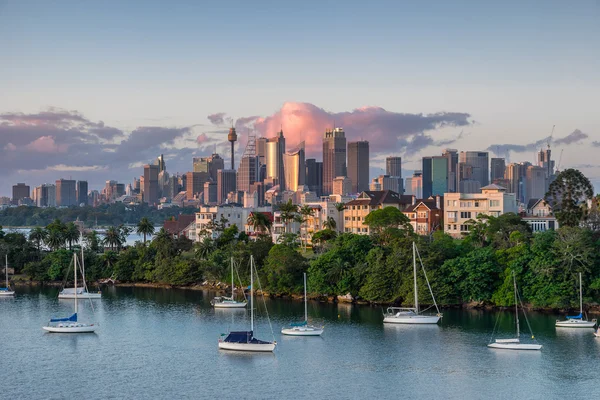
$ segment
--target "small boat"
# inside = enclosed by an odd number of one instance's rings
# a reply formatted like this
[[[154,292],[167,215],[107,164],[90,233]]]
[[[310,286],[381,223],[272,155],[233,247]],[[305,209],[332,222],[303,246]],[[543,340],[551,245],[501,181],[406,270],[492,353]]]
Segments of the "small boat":
[[[307,298],[306,273],[304,273],[304,301],[305,315],[304,321],[300,322],[291,323],[288,328],[282,328],[281,333],[286,335],[295,336],[320,336],[323,332],[323,326],[319,327],[308,324],[307,302]]]
[[[74,298],[75,299],[74,306],[74,312],[70,317],[58,318],[52,318],[47,325],[42,328],[46,331],[53,333],[94,333],[97,327],[95,324],[86,324],[78,321],[78,304],[77,275],[77,257],[74,253],[74,279],[75,283]]]
[[[242,302],[236,301],[234,298],[235,287],[234,284],[234,262],[232,256],[231,261],[231,286],[232,290],[231,297],[222,296],[218,297],[214,297],[210,302],[213,307],[218,308],[245,308],[247,304],[245,300]]]
[[[413,260],[414,294],[414,308],[394,307],[389,307],[384,315],[383,323],[410,324],[437,324],[442,317],[436,302],[423,265],[423,264],[419,254],[419,258],[423,272],[437,312],[436,315],[422,314],[419,308],[417,276],[417,267],[416,265],[417,253],[416,245],[413,241]]]
[[[5,279],[6,281],[5,286],[6,287],[0,288],[0,297],[5,297],[14,296],[15,292],[10,288],[8,281],[8,257],[6,254],[5,259]]]
[[[556,320],[555,327],[572,328],[594,328],[596,325],[596,318],[589,321],[583,318],[582,293],[582,275],[583,274],[579,273],[580,293],[580,311],[579,315],[573,316],[566,316],[566,320]]]
[[[59,293],[58,298],[61,299],[101,299],[101,292],[90,292],[88,291],[85,279],[85,266],[84,259],[83,240],[81,240],[82,245],[81,247],[81,251],[82,265],[81,263],[82,271],[82,275],[83,287],[78,288],[63,288]],[[74,292],[77,291],[77,293]]]
[[[271,342],[257,339],[253,336],[254,324],[254,300],[254,284],[253,280],[254,262],[253,256],[251,256],[250,261],[251,276],[250,291],[251,327],[250,331],[232,331],[227,334],[222,334],[218,341],[218,349],[237,351],[252,352],[273,352],[277,344],[274,340]]]
[[[520,332],[518,310],[519,299],[517,289],[515,275],[513,271],[514,294],[515,298],[515,307],[516,329],[516,338],[500,339],[496,339],[494,342],[487,345],[489,348],[509,350],[541,350],[542,345],[535,343],[535,337],[534,337],[532,333],[532,338],[534,343],[521,343],[520,338]],[[526,319],[528,326],[529,324],[527,317]],[[525,313],[524,309],[522,313]]]

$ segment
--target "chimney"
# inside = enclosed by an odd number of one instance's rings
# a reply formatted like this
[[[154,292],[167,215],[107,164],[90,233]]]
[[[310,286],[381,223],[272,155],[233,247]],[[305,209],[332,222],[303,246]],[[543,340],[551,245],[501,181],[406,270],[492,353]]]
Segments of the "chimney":
[[[411,204],[414,206],[416,203],[416,196],[414,195],[412,195],[411,200]]]
[[[440,196],[438,195],[436,195],[436,206],[439,210],[441,208],[440,205]]]

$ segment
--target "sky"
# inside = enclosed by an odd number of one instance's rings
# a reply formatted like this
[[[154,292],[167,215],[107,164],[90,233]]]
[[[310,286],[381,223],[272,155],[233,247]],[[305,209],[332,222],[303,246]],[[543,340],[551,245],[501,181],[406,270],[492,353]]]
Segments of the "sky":
[[[381,173],[386,155],[401,155],[406,172],[420,168],[420,157],[439,154],[448,147],[464,150],[487,150],[512,162],[535,160],[535,151],[546,146],[553,126],[552,150],[561,168],[580,168],[600,192],[600,114],[598,110],[600,87],[600,2],[596,1],[515,1],[493,2],[461,1],[313,1],[293,2],[271,1],[59,1],[0,0],[0,195],[11,196],[11,185],[22,181],[32,186],[62,178],[87,179],[94,190],[111,178],[125,183],[142,174],[141,166],[164,154],[169,172],[186,172],[192,168],[192,157],[210,154],[215,149],[229,160],[226,132],[233,123],[238,129],[238,159],[250,134],[269,137],[282,128],[289,148],[305,140],[308,157],[322,158],[319,150],[323,131],[335,125],[343,127],[349,140],[367,139],[371,145],[371,176]]]

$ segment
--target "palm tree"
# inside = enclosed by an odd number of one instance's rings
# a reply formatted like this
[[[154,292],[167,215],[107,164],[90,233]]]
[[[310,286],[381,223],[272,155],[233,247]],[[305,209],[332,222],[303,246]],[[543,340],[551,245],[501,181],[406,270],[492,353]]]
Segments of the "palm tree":
[[[113,251],[121,247],[123,243],[122,236],[120,228],[115,226],[110,226],[106,231],[104,239],[102,241],[104,246],[109,246]]]
[[[65,244],[65,240],[62,232],[58,230],[54,229],[48,231],[48,233],[45,238],[45,242],[46,244],[50,249],[54,251],[59,249]]]
[[[254,212],[250,214],[247,222],[252,226],[254,231],[262,233],[270,231],[272,224],[271,220],[265,213],[259,212]]]
[[[43,242],[45,242],[48,233],[44,228],[40,227],[36,227],[31,230],[31,231],[29,235],[29,240],[35,243],[38,251],[39,253],[41,250],[41,246]]]
[[[281,213],[281,218],[284,223],[284,232],[287,233],[288,223],[293,220],[298,212],[298,205],[292,203],[292,199],[289,199],[288,202],[280,204],[279,208]]]
[[[151,236],[154,234],[155,230],[154,226],[149,220],[147,217],[143,217],[139,222],[137,226],[137,231],[136,229],[137,234],[143,235],[144,245],[146,242],[146,238],[147,236]]]
[[[207,259],[209,254],[214,250],[215,246],[215,244],[213,240],[209,237],[205,237],[203,240],[196,245],[196,253],[200,258],[201,259]]]
[[[339,218],[342,216],[340,215],[345,209],[346,208],[344,203],[335,203],[335,207],[338,212],[338,220],[342,222],[341,223],[340,231],[344,231],[343,230],[344,221],[343,218]]]
[[[300,209],[300,213],[302,216],[302,223],[304,226],[304,235],[305,239],[304,240],[305,246],[305,250],[306,252],[307,244],[307,226],[303,224],[308,221],[309,217],[314,215],[314,211],[313,208],[307,205],[303,205]]]
[[[98,245],[100,241],[98,235],[97,231],[93,230],[92,231],[85,233],[83,239],[88,248],[89,249],[94,252],[98,252]]]
[[[335,219],[331,217],[328,217],[324,223],[323,226],[324,230],[325,229],[335,230],[337,225]]]
[[[66,225],[66,227],[64,231],[64,238],[66,242],[67,242],[69,246],[69,250],[72,250],[72,246],[73,244],[78,242],[80,237],[80,232],[78,227],[72,222],[71,222]]]

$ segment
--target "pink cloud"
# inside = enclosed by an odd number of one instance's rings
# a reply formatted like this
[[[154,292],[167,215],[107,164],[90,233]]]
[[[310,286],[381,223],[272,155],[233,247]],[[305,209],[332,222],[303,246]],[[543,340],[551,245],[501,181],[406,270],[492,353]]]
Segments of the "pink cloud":
[[[205,134],[207,133],[203,133],[197,136],[196,142],[200,145],[204,144],[210,141],[210,138]]]
[[[14,144],[10,143],[8,143],[4,146],[4,150],[11,151],[15,151],[17,148]]]
[[[335,126],[344,128],[346,135],[347,141],[362,140],[369,140],[372,153],[383,152],[401,152],[416,151],[436,143],[426,132],[433,131],[444,126],[463,126],[471,124],[469,114],[461,113],[409,114],[388,111],[380,107],[362,107],[349,112],[331,113],[310,103],[290,102],[285,102],[281,108],[271,116],[263,117],[247,117],[250,121],[254,120],[254,129],[264,136],[271,137],[282,128],[286,139],[287,148],[291,148],[301,142],[305,142],[308,157],[320,156],[322,149],[322,139],[324,131]]]
[[[65,153],[68,149],[68,145],[60,145],[55,142],[54,136],[41,136],[32,142],[26,145],[25,148],[30,151],[34,152],[43,153]]]

